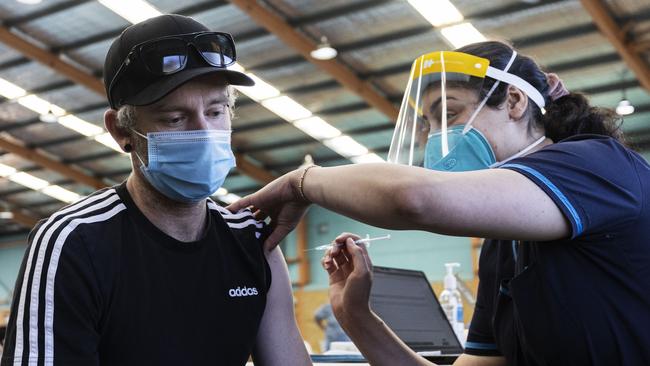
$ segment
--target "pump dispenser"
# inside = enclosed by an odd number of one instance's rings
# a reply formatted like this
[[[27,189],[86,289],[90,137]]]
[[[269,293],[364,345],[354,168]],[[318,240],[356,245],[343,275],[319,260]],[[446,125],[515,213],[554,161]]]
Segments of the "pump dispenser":
[[[457,289],[457,281],[454,272],[454,267],[460,267],[460,263],[445,263],[446,270],[446,274],[444,278],[444,289],[440,296],[440,303],[457,337],[463,346],[465,342],[464,321],[463,305],[460,293]]]

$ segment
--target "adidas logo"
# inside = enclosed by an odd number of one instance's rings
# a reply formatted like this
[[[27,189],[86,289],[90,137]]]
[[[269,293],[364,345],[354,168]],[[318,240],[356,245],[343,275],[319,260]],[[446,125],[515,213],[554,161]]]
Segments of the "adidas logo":
[[[240,297],[253,296],[257,296],[258,292],[257,288],[253,287],[249,288],[245,287],[242,288],[238,286],[235,290],[235,288],[231,288],[228,292],[229,296],[232,297]]]

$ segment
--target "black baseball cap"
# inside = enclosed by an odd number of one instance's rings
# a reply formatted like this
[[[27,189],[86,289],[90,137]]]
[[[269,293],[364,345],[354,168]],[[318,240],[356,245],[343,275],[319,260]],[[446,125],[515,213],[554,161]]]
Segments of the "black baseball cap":
[[[119,37],[114,40],[105,58],[104,71],[104,83],[107,95],[111,108],[116,109],[126,104],[138,106],[151,104],[159,100],[188,81],[199,76],[216,73],[222,74],[231,85],[253,86],[254,82],[251,78],[240,72],[220,67],[213,66],[201,60],[200,56],[190,54],[187,66],[181,71],[168,75],[154,75],[137,68],[128,67],[121,71],[117,79],[113,81],[121,66],[129,54],[133,47],[144,42],[162,37],[210,31],[207,27],[189,17],[173,14],[167,14],[151,18],[130,26],[123,31]]]

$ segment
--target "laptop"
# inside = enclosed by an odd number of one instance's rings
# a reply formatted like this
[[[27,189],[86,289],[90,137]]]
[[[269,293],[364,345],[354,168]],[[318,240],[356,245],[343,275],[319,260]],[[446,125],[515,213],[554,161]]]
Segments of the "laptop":
[[[408,347],[432,361],[451,364],[463,351],[462,346],[456,336],[447,318],[424,273],[421,271],[375,266],[373,270],[374,278],[370,296],[370,303],[371,307]]]

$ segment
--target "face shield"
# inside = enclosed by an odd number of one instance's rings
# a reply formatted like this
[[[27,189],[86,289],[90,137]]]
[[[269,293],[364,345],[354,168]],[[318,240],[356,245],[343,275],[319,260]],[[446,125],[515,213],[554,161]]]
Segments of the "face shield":
[[[519,88],[544,111],[544,99],[538,91],[523,79],[507,72],[516,56],[514,52],[505,69],[501,70],[489,66],[489,60],[460,52],[440,51],[419,56],[413,63],[392,139],[388,156],[389,162],[449,171],[467,171],[487,168],[496,164],[496,158],[488,141],[481,132],[472,127],[472,123],[500,82],[505,82]],[[476,100],[480,92],[487,77],[497,80],[482,100]]]

